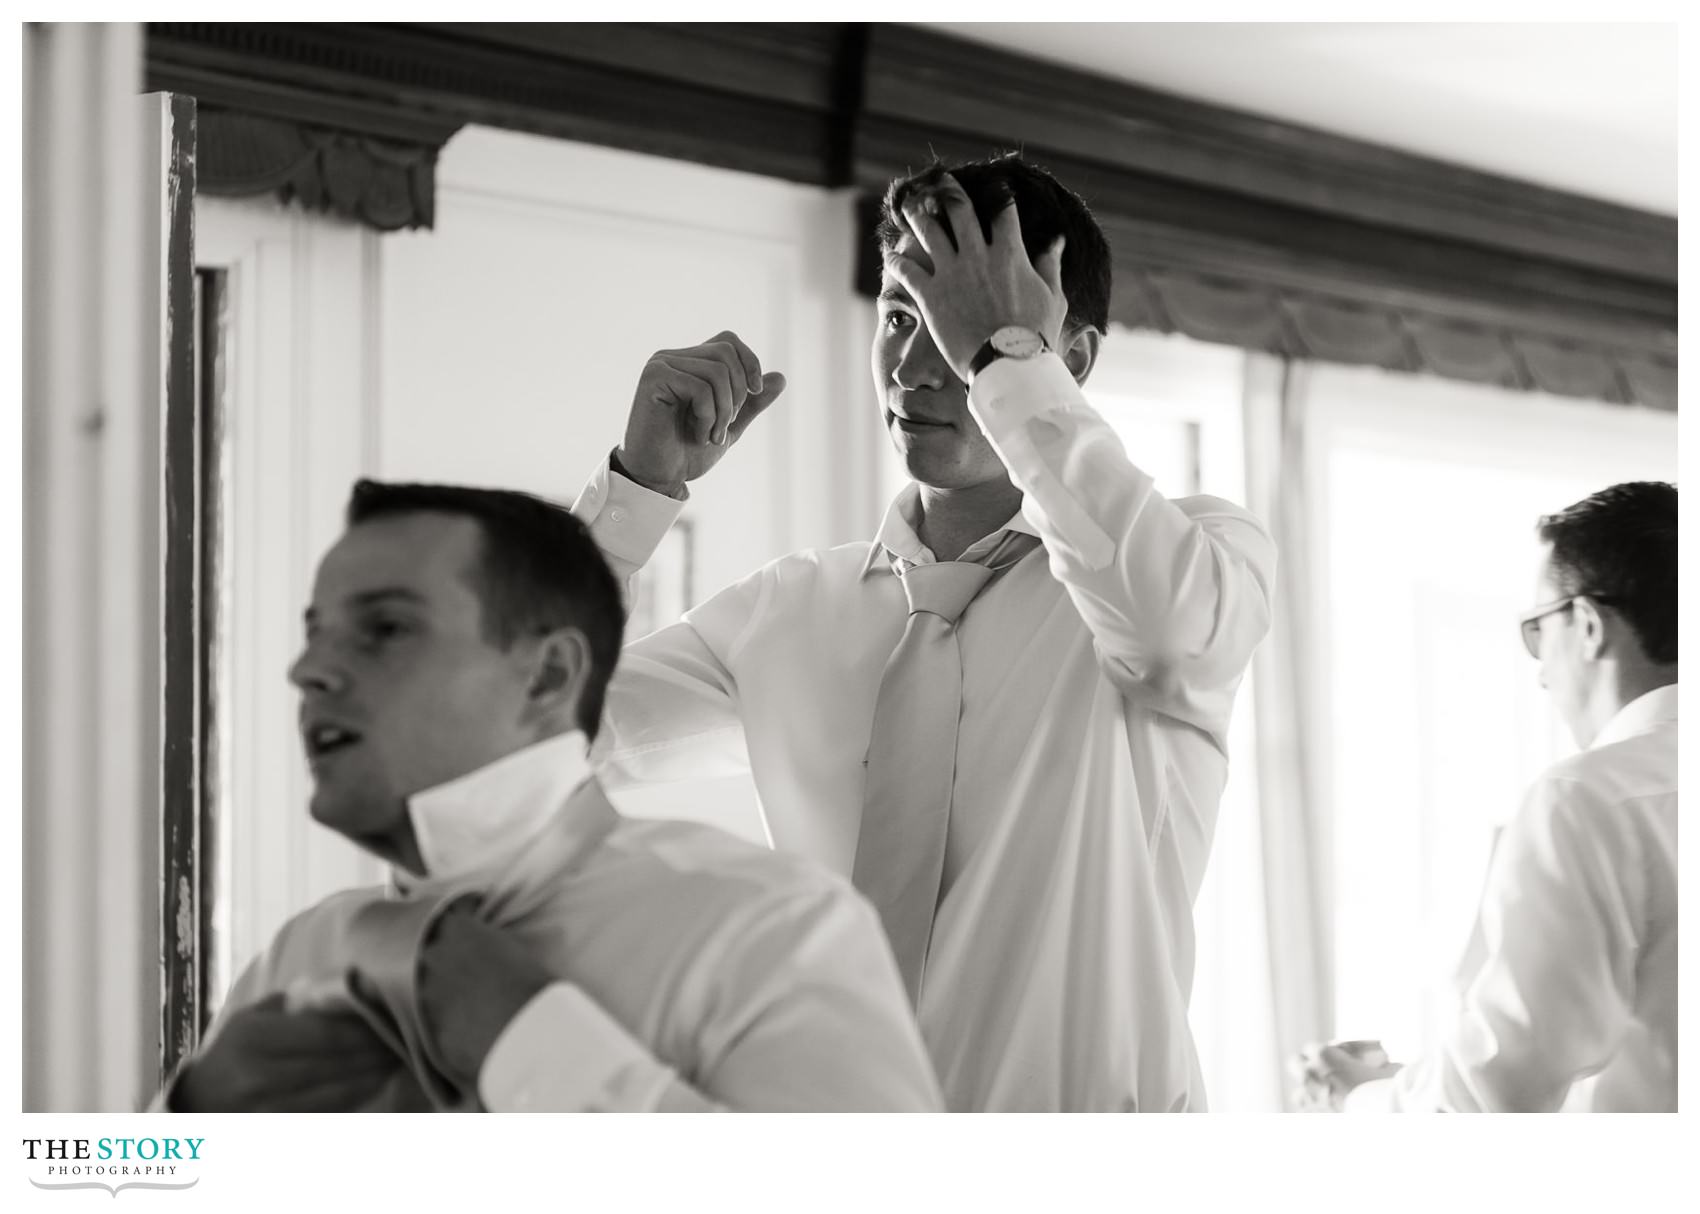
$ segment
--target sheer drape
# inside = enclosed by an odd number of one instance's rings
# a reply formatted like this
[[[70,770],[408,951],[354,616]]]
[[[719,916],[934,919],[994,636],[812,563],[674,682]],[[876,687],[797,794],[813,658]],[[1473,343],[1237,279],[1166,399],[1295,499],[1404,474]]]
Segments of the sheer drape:
[[[1311,594],[1315,546],[1308,489],[1315,476],[1305,424],[1305,402],[1310,366],[1263,355],[1247,355],[1244,401],[1248,506],[1271,527],[1281,553],[1271,634],[1255,655],[1252,682],[1256,720],[1256,784],[1262,860],[1264,918],[1275,1051],[1271,1059],[1281,1091],[1286,1094],[1285,1061],[1304,1043],[1331,1034],[1333,988],[1325,762],[1320,731],[1324,690]]]

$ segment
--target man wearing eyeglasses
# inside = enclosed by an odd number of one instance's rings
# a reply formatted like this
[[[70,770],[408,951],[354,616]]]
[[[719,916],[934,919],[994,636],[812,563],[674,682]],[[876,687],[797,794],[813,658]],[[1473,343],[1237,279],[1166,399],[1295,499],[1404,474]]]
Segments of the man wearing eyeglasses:
[[[1349,1111],[1677,1111],[1677,490],[1671,483],[1638,482],[1615,485],[1539,522],[1542,554],[1535,607],[1521,618],[1522,643],[1540,664],[1540,678],[1582,752],[1551,767],[1536,781],[1496,848],[1482,904],[1459,975],[1459,1004],[1435,1054],[1405,1067],[1365,1061],[1360,1051],[1328,1045],[1307,1053],[1305,1083],[1312,1102]]]

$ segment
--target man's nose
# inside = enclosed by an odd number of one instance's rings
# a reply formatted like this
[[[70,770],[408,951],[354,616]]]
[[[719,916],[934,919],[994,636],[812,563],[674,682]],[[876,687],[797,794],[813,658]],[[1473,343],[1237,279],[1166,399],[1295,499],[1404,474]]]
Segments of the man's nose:
[[[346,688],[348,679],[341,666],[323,643],[315,642],[306,645],[290,667],[288,673],[289,681],[301,692],[313,691],[323,694],[338,694]]]
[[[893,381],[905,390],[940,389],[954,376],[924,324],[917,323],[893,372]]]

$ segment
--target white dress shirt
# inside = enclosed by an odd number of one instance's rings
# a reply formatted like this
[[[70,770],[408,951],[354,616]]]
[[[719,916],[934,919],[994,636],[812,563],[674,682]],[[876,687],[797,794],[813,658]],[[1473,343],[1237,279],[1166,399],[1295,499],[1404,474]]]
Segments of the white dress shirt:
[[[495,1041],[478,1078],[479,1097],[490,1111],[674,1111],[720,1109],[763,1111],[938,1111],[943,1104],[877,916],[848,884],[808,863],[756,848],[710,827],[678,822],[640,822],[619,818],[590,774],[582,733],[547,740],[411,799],[409,808],[429,877],[421,881],[397,872],[394,888],[355,890],[333,896],[291,920],[236,982],[213,1030],[234,1010],[276,991],[312,992],[359,960],[348,955],[349,925],[372,900],[475,889],[511,907],[498,921],[519,935],[551,972],[563,976],[524,1007]]]
[[[1588,750],[1554,765],[1534,784],[1496,848],[1473,936],[1457,977],[1459,1005],[1434,1054],[1348,1094],[1345,1111],[1677,1111],[1677,688],[1674,684],[1643,695],[1621,709]]]
[[[1194,1110],[1204,1107],[1203,1085],[1185,1013],[1195,964],[1191,907],[1203,875],[1227,770],[1226,740],[1235,692],[1268,623],[1276,553],[1267,532],[1243,510],[1217,498],[1164,499],[1085,398],[1059,357],[997,361],[975,378],[969,405],[1025,499],[1005,528],[1035,533],[1044,545],[990,585],[959,620],[964,694],[945,879],[917,1014],[952,1110]],[[863,804],[865,758],[882,671],[906,624],[906,600],[891,563],[935,560],[916,534],[918,490],[911,484],[889,510],[876,540],[782,557],[627,648],[609,693],[601,774],[608,785],[752,772],[774,846],[851,873]],[[680,506],[603,468],[574,505],[622,576],[630,576],[650,555]]]

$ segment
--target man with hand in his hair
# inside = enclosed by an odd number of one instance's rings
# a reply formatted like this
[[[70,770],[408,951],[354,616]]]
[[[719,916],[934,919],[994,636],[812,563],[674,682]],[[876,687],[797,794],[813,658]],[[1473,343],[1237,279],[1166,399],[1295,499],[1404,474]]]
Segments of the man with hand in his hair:
[[[1108,329],[1111,252],[1084,202],[1045,171],[1012,156],[925,172],[892,184],[879,237],[885,261],[871,360],[878,413],[909,478],[872,540],[782,557],[628,648],[610,692],[605,780],[629,782],[752,773],[773,843],[852,879],[880,912],[951,1109],[964,1111],[1201,1110],[1204,1084],[1186,1018],[1195,957],[1191,906],[1202,881],[1228,768],[1226,742],[1235,693],[1268,624],[1276,554],[1267,531],[1242,509],[1213,497],[1167,498],[1082,393]],[[658,352],[643,370],[623,442],[575,505],[622,577],[636,573],[672,522],[687,491],[773,403],[785,384],[734,333],[693,348]]]

